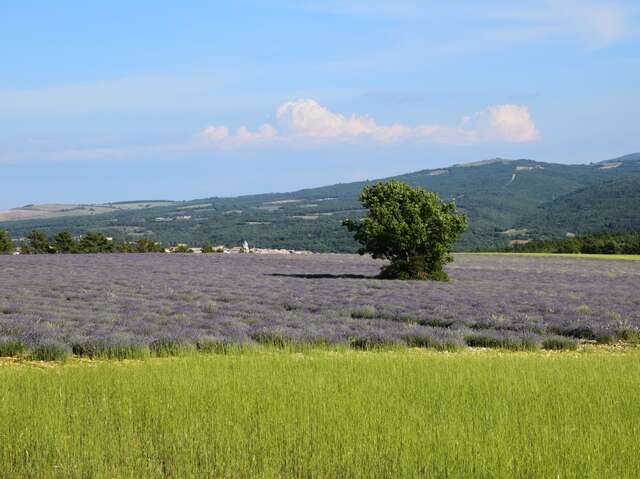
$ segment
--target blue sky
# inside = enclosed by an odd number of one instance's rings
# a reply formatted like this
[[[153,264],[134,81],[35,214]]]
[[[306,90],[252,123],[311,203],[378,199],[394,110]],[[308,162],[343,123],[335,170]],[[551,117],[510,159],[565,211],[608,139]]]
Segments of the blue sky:
[[[523,158],[570,163],[597,161],[640,150],[640,3],[629,1],[570,0],[457,2],[403,1],[196,1],[6,1],[0,9],[0,208],[47,202],[96,202],[135,199],[180,199],[276,191],[375,177],[495,157]]]

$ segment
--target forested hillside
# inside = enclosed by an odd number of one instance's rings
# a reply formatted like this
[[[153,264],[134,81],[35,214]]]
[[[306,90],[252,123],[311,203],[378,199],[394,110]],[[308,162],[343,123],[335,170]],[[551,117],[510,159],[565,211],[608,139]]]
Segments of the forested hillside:
[[[535,214],[525,217],[519,222],[519,226],[529,228],[531,232],[539,237],[547,236],[556,237],[563,234],[577,232],[581,234],[603,232],[630,232],[640,230],[640,177],[628,177],[600,183],[577,190],[547,204],[542,205]]]
[[[469,229],[456,247],[460,250],[491,249],[502,247],[515,240],[561,237],[567,233],[584,234],[603,230],[615,232],[640,229],[640,156],[636,154],[586,166],[545,163],[528,160],[508,160],[498,159],[400,175],[395,179],[436,192],[447,200],[455,200],[460,209],[469,216]],[[165,244],[186,243],[195,246],[206,244],[222,244],[233,245],[243,240],[262,247],[305,249],[316,251],[355,251],[356,245],[341,224],[343,218],[358,218],[363,212],[357,199],[362,187],[371,182],[354,182],[292,192],[244,196],[233,198],[209,198],[107,213],[79,216],[69,216],[0,223],[0,228],[7,230],[14,239],[26,236],[35,227],[50,235],[65,230],[77,235],[92,231],[98,231],[118,239],[150,238]]]

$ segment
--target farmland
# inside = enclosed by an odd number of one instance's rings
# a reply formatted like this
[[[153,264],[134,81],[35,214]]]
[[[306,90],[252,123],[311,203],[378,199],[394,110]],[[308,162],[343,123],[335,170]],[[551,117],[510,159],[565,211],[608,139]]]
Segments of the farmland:
[[[222,355],[199,355],[141,361],[93,361],[41,366],[18,362],[0,367],[0,461],[3,477],[98,477],[354,477],[638,477],[640,466],[637,438],[640,432],[640,357],[637,351],[545,352],[495,352],[490,350],[449,353],[418,350],[363,352],[312,351],[301,353],[266,350]]]
[[[640,261],[591,261],[560,257],[460,255],[449,268],[451,283],[387,281],[374,279],[382,263],[354,255],[124,255],[38,255],[0,258],[0,341],[18,340],[31,348],[49,344],[97,355],[96,348],[175,349],[217,345],[266,343],[351,345],[362,348],[381,346],[430,346],[442,349],[456,349],[465,345],[506,347],[512,349],[536,349],[546,341],[559,339],[606,343],[637,340],[640,329]]]
[[[635,477],[640,473],[637,438],[640,433],[640,351],[635,346],[640,328],[640,262],[538,255],[459,255],[448,268],[451,283],[377,280],[381,262],[353,255],[163,254],[110,254],[0,256],[0,357],[0,378],[0,464],[6,477]]]

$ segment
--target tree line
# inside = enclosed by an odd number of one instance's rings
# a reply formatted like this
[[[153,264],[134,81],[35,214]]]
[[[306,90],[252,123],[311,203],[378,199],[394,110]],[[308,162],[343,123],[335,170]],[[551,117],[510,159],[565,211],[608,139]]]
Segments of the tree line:
[[[60,232],[52,238],[37,230],[33,230],[25,239],[17,251],[21,254],[72,254],[95,253],[147,253],[164,252],[164,248],[159,243],[143,238],[134,242],[120,241],[114,241],[99,232],[90,232],[77,239],[68,232]],[[0,230],[0,254],[12,254],[15,250],[15,246],[4,230]]]
[[[518,244],[510,247],[505,251],[514,252],[559,253],[580,254],[632,254],[636,255],[640,254],[640,233],[625,233],[621,234],[605,233],[576,237],[572,237],[556,240],[536,240],[523,244]]]

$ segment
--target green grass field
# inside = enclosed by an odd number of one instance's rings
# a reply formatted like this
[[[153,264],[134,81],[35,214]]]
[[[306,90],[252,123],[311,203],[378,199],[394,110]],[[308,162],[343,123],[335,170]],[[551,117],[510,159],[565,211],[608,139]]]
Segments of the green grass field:
[[[13,362],[0,363],[0,477],[331,477],[640,477],[640,350],[612,351],[518,353],[481,350],[447,353],[411,350],[380,352],[330,351],[293,352],[264,350],[134,361],[70,361],[64,364]]]
[[[456,255],[487,255],[510,256],[520,256],[543,257],[562,257],[576,259],[605,260],[632,261],[640,261],[640,255],[605,254],[576,254],[554,253],[522,253],[500,252],[483,252],[479,253],[456,253]]]

